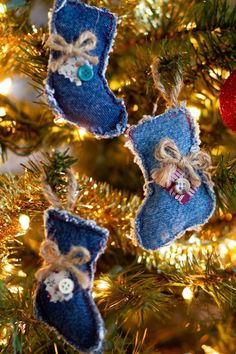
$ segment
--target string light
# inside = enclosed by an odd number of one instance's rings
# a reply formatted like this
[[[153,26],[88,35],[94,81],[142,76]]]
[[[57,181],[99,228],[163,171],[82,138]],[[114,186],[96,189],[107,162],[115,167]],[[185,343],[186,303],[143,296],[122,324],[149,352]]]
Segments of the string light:
[[[96,287],[100,290],[105,290],[109,288],[109,283],[105,280],[100,280],[97,282],[97,286]]]
[[[2,117],[6,116],[6,111],[4,107],[0,107],[0,117]]]
[[[12,88],[12,80],[11,78],[8,78],[4,79],[4,80],[0,82],[0,94],[5,95],[5,96],[9,94]]]
[[[54,123],[58,125],[63,125],[68,122],[64,119],[60,117],[56,117],[55,119],[54,117]]]
[[[22,214],[21,214],[19,218],[19,222],[21,226],[22,229],[26,231],[27,230],[29,229],[30,223],[30,219],[28,215]]]
[[[132,110],[135,112],[139,110],[139,106],[135,104],[136,105],[134,105]]]
[[[6,345],[7,343],[7,329],[5,326],[0,333],[0,345]]]
[[[187,24],[186,27],[187,30],[191,30],[197,27],[196,23],[195,22],[191,22]]]
[[[227,221],[231,221],[233,217],[231,213],[227,213],[225,216],[225,220]]]
[[[236,240],[229,240],[228,243],[228,248],[231,250],[235,249],[236,251]]]
[[[225,244],[220,244],[219,247],[219,252],[221,257],[223,258],[227,255],[229,250],[228,249]]]
[[[84,138],[86,136],[87,132],[85,128],[79,128],[79,134],[81,138]]]
[[[112,80],[110,83],[110,85],[109,85],[112,90],[114,91],[118,90],[121,86],[121,83],[120,82],[116,80]]]
[[[11,271],[12,271],[14,267],[10,264],[6,264],[4,267],[4,269],[7,273],[11,273]]]
[[[32,25],[32,28],[33,32],[37,34],[38,32],[38,30],[35,25]]]
[[[0,4],[0,14],[2,14],[6,13],[7,9],[6,5],[1,3]]]
[[[23,287],[21,286],[10,286],[9,289],[10,292],[14,294],[22,293],[23,291]]]
[[[193,293],[190,287],[185,287],[182,293],[183,298],[187,301],[191,301],[193,298]]]
[[[221,354],[213,348],[207,345],[202,345],[202,349],[204,350],[205,354]]]
[[[23,278],[27,277],[27,274],[21,270],[18,271],[18,276]]]
[[[212,78],[217,79],[220,77],[222,77],[222,69],[220,68],[215,68],[214,70],[210,69],[209,72],[209,74]]]
[[[200,117],[201,113],[201,110],[196,107],[188,107],[189,111],[190,111],[193,118],[198,121]]]

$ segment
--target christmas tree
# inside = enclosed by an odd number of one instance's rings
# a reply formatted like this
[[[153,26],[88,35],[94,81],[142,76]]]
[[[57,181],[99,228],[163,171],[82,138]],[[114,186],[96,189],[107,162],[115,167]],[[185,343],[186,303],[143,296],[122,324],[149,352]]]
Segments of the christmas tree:
[[[106,75],[107,80],[115,95],[125,101],[131,125],[137,124],[144,115],[161,114],[166,110],[165,100],[155,86],[151,68],[154,58],[159,57],[159,73],[168,91],[176,86],[176,73],[180,72],[183,78],[183,86],[179,100],[186,101],[194,119],[200,124],[202,146],[212,157],[211,173],[216,197],[216,210],[208,223],[194,231],[188,231],[172,244],[150,252],[142,249],[137,241],[132,224],[143,199],[143,176],[126,146],[127,138],[125,134],[113,139],[98,139],[83,128],[72,124],[54,113],[45,100],[44,92],[50,50],[47,45],[49,35],[48,20],[52,15],[52,2],[45,0],[30,1],[10,0],[0,2],[0,31],[1,35],[0,58],[0,148],[1,154],[0,173],[0,353],[74,353],[78,352],[59,336],[35,319],[33,312],[33,296],[36,286],[35,273],[42,264],[39,251],[44,235],[43,215],[49,204],[41,188],[41,176],[46,174],[47,182],[61,201],[65,203],[68,180],[67,171],[73,168],[77,181],[77,198],[74,213],[82,218],[93,220],[100,226],[109,229],[110,235],[105,253],[98,260],[92,295],[105,322],[106,334],[104,353],[219,354],[234,354],[236,350],[236,173],[235,99],[236,84],[233,80],[236,58],[236,6],[233,0],[173,0],[118,0],[85,1],[89,5],[105,8],[118,15],[118,28]],[[230,89],[225,88],[227,78],[231,79]],[[220,109],[225,123],[230,118],[228,128],[222,121]]]

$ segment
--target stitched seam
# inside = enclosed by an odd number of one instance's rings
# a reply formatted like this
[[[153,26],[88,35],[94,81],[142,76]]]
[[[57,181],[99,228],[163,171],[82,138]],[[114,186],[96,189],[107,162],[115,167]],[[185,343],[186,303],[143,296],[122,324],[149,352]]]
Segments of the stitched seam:
[[[112,41],[114,36],[112,32],[113,28],[113,15],[108,12],[104,11],[105,16],[108,16],[110,20],[110,26],[108,34],[106,35],[107,43],[102,52],[101,59],[99,63],[98,75],[102,81],[103,87],[107,95],[111,97],[112,101],[116,106],[120,107],[121,111],[118,117],[117,124],[122,123],[120,128],[118,129],[116,128],[109,132],[104,136],[104,133],[99,133],[95,130],[89,130],[99,136],[106,137],[110,137],[117,136],[117,131],[120,135],[124,131],[126,123],[126,119],[122,121],[122,117],[126,118],[126,113],[125,107],[123,101],[118,99],[111,90],[101,68],[105,66],[105,52],[109,56],[110,51],[112,46],[110,46],[110,41]],[[56,29],[56,21],[57,13],[54,12],[51,20],[51,24],[49,24],[50,28],[50,34]],[[68,120],[63,111],[57,101],[57,105],[53,109],[59,113],[62,117]],[[48,74],[47,83],[49,83],[49,65],[47,69]],[[76,122],[70,121],[73,124],[77,126]],[[84,4],[86,6],[93,9],[94,7],[89,6]],[[53,92],[53,97],[56,101],[54,93]],[[49,62],[51,59],[51,55],[50,53]],[[102,8],[97,10],[102,11]],[[54,30],[52,27],[53,24]]]
[[[102,52],[101,59],[101,61],[99,62],[99,67],[98,71],[99,75],[102,80],[103,86],[108,95],[111,97],[114,103],[122,107],[123,109],[123,104],[122,106],[121,102],[117,102],[117,100],[112,93],[108,86],[107,80],[105,79],[103,74],[102,67],[103,66],[104,68],[105,62],[105,54],[106,52],[108,56],[111,48],[109,48],[110,44],[110,40],[111,42],[113,38],[113,32],[112,34],[113,26],[113,17],[110,13],[104,12],[105,16],[109,17],[110,21],[110,25],[108,34],[106,35],[107,43]],[[100,8],[99,11],[102,11]],[[101,62],[102,64],[102,66],[100,64]]]
[[[103,68],[105,64],[105,54],[106,52],[108,56],[109,55],[111,47],[109,49],[110,43],[113,39],[114,35],[114,33],[112,33],[113,29],[113,16],[109,13],[105,12],[105,14],[110,20],[110,26],[108,35],[106,37],[108,40],[106,45],[102,52],[101,61],[103,64]],[[114,103],[122,108],[123,108],[123,105],[120,103],[122,102],[117,102],[117,99],[111,91],[109,87],[108,86],[107,80],[104,77],[101,65],[100,64],[98,72],[102,80],[103,86],[108,95],[110,96],[113,102]],[[124,113],[122,112],[119,117]]]
[[[208,185],[206,185],[207,192],[213,203],[211,207],[209,202],[208,215],[202,220],[201,224],[195,224],[190,226],[186,226],[185,230],[179,233],[172,238],[171,237],[165,242],[159,242],[157,247],[167,246],[183,235],[184,235],[187,230],[190,230],[196,226],[201,226],[205,224],[210,218],[213,214],[215,209],[215,200],[213,192],[210,189]],[[140,221],[138,220],[141,215],[146,204],[149,198],[149,196],[152,192],[152,187],[147,184],[146,194],[137,212],[134,220],[134,224],[136,232],[137,239],[141,246],[148,250],[155,250],[151,248],[148,249],[143,246],[143,241],[141,236],[140,227]],[[138,159],[138,164],[143,173],[145,183],[149,182],[148,177],[147,168],[145,163],[142,157],[137,150],[137,146],[132,135],[132,130],[137,127],[138,127],[140,123],[134,127],[131,127],[128,132],[129,137],[131,142],[131,151],[137,155]],[[195,138],[196,130],[191,123],[190,114],[187,119],[187,110],[184,110],[185,114],[187,120],[190,125],[190,129],[192,137],[191,138],[191,143],[193,138]],[[152,119],[144,119],[142,123],[147,124],[157,117],[152,117]],[[176,116],[177,112],[176,111],[166,118],[172,118]]]

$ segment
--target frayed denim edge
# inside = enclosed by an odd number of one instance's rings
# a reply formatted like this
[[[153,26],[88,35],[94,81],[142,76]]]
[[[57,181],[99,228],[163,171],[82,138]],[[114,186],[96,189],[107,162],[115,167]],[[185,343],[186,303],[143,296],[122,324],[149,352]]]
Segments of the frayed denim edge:
[[[133,228],[133,232],[136,236],[138,241],[142,248],[148,251],[154,251],[159,248],[150,249],[143,247],[143,246],[140,234],[138,219],[148,198],[148,196],[152,194],[152,191],[149,185],[153,181],[149,181],[148,175],[145,168],[143,161],[138,152],[136,146],[135,142],[131,139],[130,134],[131,131],[136,128],[142,123],[149,122],[157,118],[159,116],[144,116],[137,125],[129,127],[128,134],[129,140],[124,145],[134,154],[135,158],[134,160],[140,168],[143,174],[145,182],[144,187],[144,199],[142,203],[139,208],[135,217],[131,222]],[[201,227],[211,218],[214,213],[216,205],[216,199],[213,191],[207,182],[206,178],[202,174],[202,180],[205,185],[213,203],[208,215],[203,221],[202,224],[198,224],[191,226],[175,236],[174,239],[159,245],[159,247],[169,246],[178,239],[182,237],[187,231],[196,230],[196,227]],[[185,114],[186,119],[189,119],[190,124],[190,128],[192,133],[191,140],[192,138],[192,148],[199,150],[201,142],[199,137],[200,131],[199,124],[194,122],[194,120],[191,115],[190,111],[184,107],[180,107],[182,108],[171,109],[174,113],[181,111]],[[168,110],[163,114],[165,114],[170,110]]]
[[[93,262],[91,264],[91,269],[93,271],[92,264],[96,264],[96,263],[101,254],[105,251],[107,241],[109,236],[109,232],[107,229],[99,227],[93,220],[86,220],[74,215],[70,214],[64,210],[61,210],[53,208],[50,208],[45,211],[44,218],[44,225],[46,226],[47,221],[49,216],[48,215],[48,211],[52,210],[56,210],[58,213],[66,222],[70,222],[76,225],[84,225],[92,227],[96,231],[104,233],[106,237],[104,241],[104,245]],[[99,336],[100,346],[96,347],[89,348],[87,354],[91,354],[91,351],[94,352],[102,351],[102,348],[104,344],[105,335],[106,331],[104,322],[102,317],[96,305],[92,304],[93,305],[89,304],[94,312],[95,317],[99,323]],[[61,337],[75,349],[81,351],[82,349],[69,340],[60,333],[59,333],[55,327],[51,327],[48,323],[43,320],[40,310],[36,308],[36,297],[39,287],[40,289],[41,284],[39,283],[36,288],[33,295],[33,299],[34,307],[33,305],[34,313],[35,317],[43,323],[49,329],[54,331],[57,335]],[[92,276],[91,281],[91,285],[88,291],[91,291],[93,280],[94,282],[94,276]],[[93,273],[91,270],[91,275]]]
[[[105,49],[103,55],[106,56],[106,60],[104,60],[104,67],[102,72],[99,71],[100,77],[102,80],[104,88],[107,93],[113,100],[114,104],[119,105],[124,112],[122,112],[123,120],[116,125],[116,128],[108,133],[101,133],[97,130],[90,129],[89,132],[95,135],[95,138],[100,139],[107,139],[119,136],[125,132],[127,126],[128,116],[126,109],[125,103],[123,99],[117,99],[113,92],[111,90],[106,80],[105,75],[109,61],[109,54],[112,50],[115,40],[117,33],[116,29],[117,19],[117,15],[108,11],[107,9],[103,9],[92,6],[86,4],[82,4],[89,8],[96,8],[100,11],[104,11],[109,15],[114,16],[115,21],[114,26],[112,23],[112,29],[110,33],[111,37],[109,40],[110,46]],[[44,93],[46,100],[54,111],[63,119],[68,120],[58,103],[54,96],[55,90],[49,85],[49,79],[50,71],[51,70],[47,69],[47,78],[45,81],[45,91]],[[55,23],[55,16],[54,14],[59,12],[68,2],[81,3],[81,0],[66,0],[56,9],[56,4],[58,0],[55,0],[53,6],[54,12],[51,17],[49,23],[49,30],[50,34],[53,32],[57,34]],[[72,121],[69,122],[77,127],[79,125]],[[50,52],[49,59],[49,63],[52,59],[52,55]]]

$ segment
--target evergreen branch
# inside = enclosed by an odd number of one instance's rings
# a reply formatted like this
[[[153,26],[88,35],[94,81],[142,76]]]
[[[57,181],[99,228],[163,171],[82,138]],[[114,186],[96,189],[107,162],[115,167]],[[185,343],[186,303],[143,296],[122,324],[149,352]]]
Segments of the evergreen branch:
[[[220,307],[227,305],[235,309],[236,304],[236,278],[233,270],[222,270],[219,262],[216,257],[210,256],[205,262],[205,267],[200,267],[197,258],[190,262],[188,259],[183,265],[177,263],[173,266],[162,263],[158,273],[145,271],[142,265],[137,266],[136,264],[128,267],[115,275],[107,275],[98,280],[95,287],[95,292],[98,302],[103,309],[105,316],[111,312],[115,312],[116,316],[122,324],[130,316],[136,315],[141,326],[150,311],[153,314],[161,321],[165,318],[169,318],[173,310],[173,305],[175,301],[181,301],[182,298],[180,290],[188,286],[192,288],[195,295],[201,290],[201,295],[216,303]],[[101,281],[103,290],[99,292]],[[229,273],[231,276],[229,280]]]
[[[42,154],[42,160],[38,161],[29,160],[27,167],[23,165],[28,171],[35,174],[39,177],[43,170],[46,175],[47,180],[51,187],[55,190],[63,191],[65,187],[68,183],[65,179],[67,172],[71,167],[78,159],[72,157],[69,153],[69,148],[63,152],[57,151],[50,153],[46,153]]]
[[[221,155],[218,160],[218,164],[215,169],[214,173],[215,191],[217,199],[218,204],[221,210],[229,210],[234,213],[236,213],[236,158],[232,157],[229,155]]]
[[[63,353],[68,354],[76,353],[76,351],[61,341],[56,334],[35,320],[33,315],[32,292],[32,280],[24,282],[24,288],[20,291],[12,293],[8,288],[9,285],[7,285],[0,281],[0,311],[1,315],[0,320],[0,333],[5,332],[4,340],[7,342],[1,349],[0,345],[0,353],[6,353],[6,348],[9,348],[8,353],[12,352],[17,353],[27,353],[25,352],[41,353],[52,352],[53,348],[57,348],[58,351],[63,350]]]

